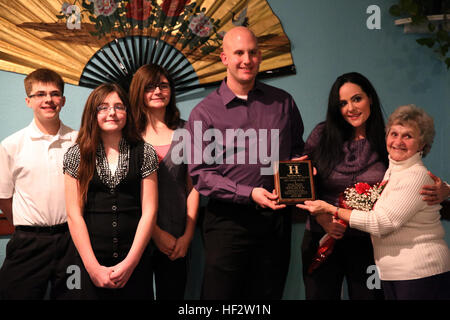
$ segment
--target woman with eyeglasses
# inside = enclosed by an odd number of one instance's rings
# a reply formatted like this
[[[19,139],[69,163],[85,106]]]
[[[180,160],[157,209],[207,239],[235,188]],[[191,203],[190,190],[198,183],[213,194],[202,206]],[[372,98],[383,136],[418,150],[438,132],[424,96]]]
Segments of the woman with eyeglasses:
[[[139,68],[134,75],[129,89],[130,102],[137,129],[145,141],[153,145],[158,155],[159,164],[158,177],[159,202],[156,227],[152,236],[152,269],[155,276],[155,294],[156,300],[162,300],[183,299],[187,277],[188,257],[189,247],[194,235],[200,196],[192,186],[186,163],[177,164],[172,161],[171,153],[178,141],[172,141],[174,131],[184,126],[185,121],[180,119],[180,113],[176,105],[174,84],[168,72],[161,66],[154,64],[148,64]]]
[[[76,264],[81,270],[81,277],[78,290],[73,290],[77,299],[153,299],[153,281],[148,271],[150,267],[150,256],[148,245],[156,220],[158,190],[157,189],[157,156],[152,146],[144,142],[136,130],[126,94],[118,84],[102,84],[93,91],[88,98],[83,112],[81,126],[76,143],[65,154],[63,168],[65,176],[65,186],[66,202],[69,229],[79,258]]]

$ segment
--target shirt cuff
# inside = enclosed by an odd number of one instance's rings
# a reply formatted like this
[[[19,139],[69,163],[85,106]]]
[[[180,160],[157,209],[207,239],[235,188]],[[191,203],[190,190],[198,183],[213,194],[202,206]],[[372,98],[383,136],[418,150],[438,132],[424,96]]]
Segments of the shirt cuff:
[[[250,196],[253,189],[253,187],[247,185],[237,184],[236,188],[235,201],[237,203],[248,204],[252,202],[252,200]]]

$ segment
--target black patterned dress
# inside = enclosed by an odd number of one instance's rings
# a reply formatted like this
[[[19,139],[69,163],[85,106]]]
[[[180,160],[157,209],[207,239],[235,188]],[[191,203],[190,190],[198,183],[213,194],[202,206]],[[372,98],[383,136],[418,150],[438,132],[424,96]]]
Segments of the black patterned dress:
[[[111,266],[115,265],[124,259],[130,250],[142,212],[141,207],[141,180],[148,176],[158,169],[158,162],[156,153],[151,145],[144,142],[129,144],[123,137],[119,145],[119,156],[117,169],[112,175],[103,145],[99,144],[96,154],[96,169],[88,188],[87,199],[83,209],[83,217],[86,223],[92,247],[95,255],[100,264],[104,266]],[[81,287],[76,298],[99,299],[129,298],[130,299],[153,299],[153,286],[149,250],[146,250],[125,287],[121,289],[102,289],[94,286],[80,258],[78,262],[82,271]],[[65,155],[63,168],[64,172],[77,179],[81,153],[77,144],[68,149]]]

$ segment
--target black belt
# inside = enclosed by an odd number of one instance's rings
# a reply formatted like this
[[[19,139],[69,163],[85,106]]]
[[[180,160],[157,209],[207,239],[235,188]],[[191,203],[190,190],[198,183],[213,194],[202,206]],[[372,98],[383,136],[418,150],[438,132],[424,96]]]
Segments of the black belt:
[[[240,204],[221,200],[213,198],[210,198],[208,204],[211,208],[218,208],[220,211],[220,208],[225,209],[231,212],[239,212],[245,210],[243,211],[253,212],[266,216],[270,216],[276,212],[276,211],[273,210],[269,208],[263,208],[256,204],[257,203],[245,204]]]
[[[66,223],[62,223],[64,224],[60,224],[51,226],[27,226],[21,225],[15,226],[15,230],[18,231],[26,232],[43,233],[47,233],[51,234],[62,233],[68,231],[68,224]]]

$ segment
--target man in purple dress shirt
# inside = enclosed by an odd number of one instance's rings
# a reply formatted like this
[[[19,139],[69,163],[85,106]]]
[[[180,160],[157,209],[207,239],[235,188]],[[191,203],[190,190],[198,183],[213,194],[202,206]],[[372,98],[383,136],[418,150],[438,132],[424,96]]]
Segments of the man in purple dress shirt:
[[[219,88],[210,94],[194,108],[190,115],[187,127],[191,136],[189,171],[196,189],[203,195],[209,197],[204,220],[205,266],[202,293],[202,299],[281,299],[290,259],[291,223],[290,210],[284,205],[277,204],[277,196],[274,192],[273,163],[278,160],[287,160],[301,156],[304,147],[302,118],[292,97],[286,91],[255,81],[261,61],[261,55],[255,35],[246,27],[236,27],[227,32],[224,38],[221,59],[227,70],[227,76]]]

